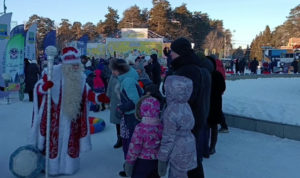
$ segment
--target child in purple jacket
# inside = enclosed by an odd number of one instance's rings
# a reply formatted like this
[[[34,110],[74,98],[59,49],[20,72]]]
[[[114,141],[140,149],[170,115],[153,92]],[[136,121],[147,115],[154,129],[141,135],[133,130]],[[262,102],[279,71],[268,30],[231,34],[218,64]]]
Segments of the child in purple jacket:
[[[160,110],[160,105],[159,101],[155,98],[150,96],[146,96],[141,98],[137,105],[136,114],[136,118],[140,119],[141,121],[135,128],[126,158],[125,167],[126,175],[135,178],[149,178],[147,177],[155,178],[159,178],[157,167],[158,165],[157,155],[159,150],[160,144],[162,137],[163,126],[159,118]]]
[[[193,89],[193,85],[192,81],[188,78],[181,76],[172,75],[167,77],[164,85],[165,89],[167,106],[162,115],[163,125],[163,134],[160,149],[158,155],[158,171],[160,176],[165,176],[167,171],[168,163],[170,168],[168,178],[188,178],[187,172],[192,169],[196,168],[197,164],[196,145],[194,136],[191,131],[193,128],[195,123],[192,111],[188,103],[188,101],[191,96]]]

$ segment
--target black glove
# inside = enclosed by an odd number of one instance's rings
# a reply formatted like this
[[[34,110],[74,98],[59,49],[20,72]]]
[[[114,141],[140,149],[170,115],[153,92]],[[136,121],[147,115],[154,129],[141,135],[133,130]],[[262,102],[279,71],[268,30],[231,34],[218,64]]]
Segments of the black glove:
[[[168,162],[162,161],[158,161],[158,172],[159,176],[163,177],[164,176],[166,175],[168,164]]]

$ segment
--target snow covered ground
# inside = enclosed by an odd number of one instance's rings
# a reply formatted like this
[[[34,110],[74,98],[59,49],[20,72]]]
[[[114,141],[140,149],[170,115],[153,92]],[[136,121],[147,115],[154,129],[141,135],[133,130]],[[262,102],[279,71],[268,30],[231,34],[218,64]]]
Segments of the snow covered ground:
[[[258,119],[266,120],[271,121],[288,124],[296,125],[300,125],[300,78],[265,78],[263,79],[250,79],[246,80],[226,81],[226,90],[223,97],[223,111],[227,113],[234,114],[251,117]]]
[[[281,178],[285,177],[290,178],[299,178],[300,152],[300,142],[275,137],[257,133],[230,128],[230,134],[220,134],[217,146],[217,153],[210,158],[204,160],[204,166],[206,178]],[[116,150],[112,148],[116,140],[115,131],[115,127],[108,122],[109,111],[94,113],[92,115],[102,118],[106,121],[107,125],[105,130],[92,136],[93,150],[81,155],[81,169],[74,176],[58,176],[58,178],[64,177],[85,178],[118,178],[118,173],[121,169],[123,161],[123,155],[121,149]],[[0,178],[13,178],[13,175],[9,172],[8,165],[10,154],[17,148],[26,144],[27,134],[31,123],[32,103],[26,102],[17,102],[8,105],[0,104],[0,140],[1,144],[0,151]]]

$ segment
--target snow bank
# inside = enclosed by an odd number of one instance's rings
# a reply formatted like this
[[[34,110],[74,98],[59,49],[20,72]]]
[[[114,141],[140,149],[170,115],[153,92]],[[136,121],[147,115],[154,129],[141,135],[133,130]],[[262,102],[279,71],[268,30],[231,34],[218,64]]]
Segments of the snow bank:
[[[226,90],[223,97],[223,111],[227,113],[250,117],[258,119],[293,125],[300,125],[300,78],[266,78],[264,79],[242,80],[230,81],[226,81]]]

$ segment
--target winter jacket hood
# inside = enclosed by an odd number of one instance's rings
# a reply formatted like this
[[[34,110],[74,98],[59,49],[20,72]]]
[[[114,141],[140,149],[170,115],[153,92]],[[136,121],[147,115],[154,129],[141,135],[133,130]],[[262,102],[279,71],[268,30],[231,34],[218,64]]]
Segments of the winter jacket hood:
[[[199,135],[200,130],[206,123],[209,111],[210,103],[211,79],[211,74],[213,70],[214,66],[209,60],[205,58],[200,60],[199,57],[192,53],[191,55],[187,56],[181,56],[177,58],[172,61],[173,75],[177,75],[187,77],[193,81],[193,91],[189,99],[189,103],[193,112],[195,120],[195,126],[193,130],[193,134]],[[200,158],[199,156],[199,160],[201,160]]]
[[[125,81],[124,80],[124,79],[129,78],[131,78],[137,81],[139,77],[136,71],[131,67],[130,68],[128,72],[118,76],[118,80],[121,82]]]
[[[158,118],[160,113],[160,104],[158,100],[156,98],[152,97],[145,97],[147,98],[143,99],[138,109],[139,109],[141,117],[146,118]]]
[[[103,82],[101,78],[101,70],[97,70],[99,69],[95,70],[95,77],[93,81],[94,83],[94,88],[104,88],[105,87]]]
[[[183,103],[188,102],[189,99],[192,93],[193,87],[193,85],[192,80],[182,76],[178,76],[174,75],[175,76],[170,76],[166,79],[165,83],[165,87],[167,103],[173,102],[174,103]]]

